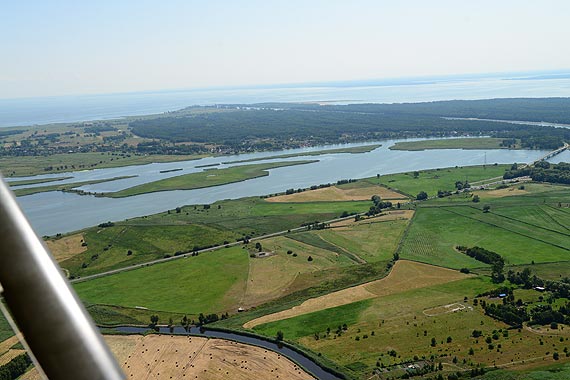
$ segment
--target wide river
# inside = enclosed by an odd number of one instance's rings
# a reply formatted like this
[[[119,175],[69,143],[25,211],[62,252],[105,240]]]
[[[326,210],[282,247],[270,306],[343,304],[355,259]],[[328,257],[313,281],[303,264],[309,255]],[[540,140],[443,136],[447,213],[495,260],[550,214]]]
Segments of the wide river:
[[[151,193],[118,199],[80,195],[55,191],[19,197],[18,201],[38,234],[49,235],[73,231],[92,226],[105,221],[116,221],[156,213],[184,205],[195,204],[208,204],[218,200],[263,195],[284,191],[290,188],[304,188],[312,185],[333,182],[341,179],[370,177],[376,175],[443,167],[462,166],[497,163],[530,162],[544,155],[545,151],[527,150],[460,150],[456,149],[413,151],[388,150],[394,143],[402,140],[378,141],[383,146],[368,153],[352,154],[331,154],[270,160],[274,161],[307,159],[320,161],[314,163],[274,169],[267,176],[236,183],[202,189]],[[138,177],[81,187],[85,190],[100,192],[115,191],[142,183],[203,170],[197,166],[254,158],[266,157],[286,153],[297,153],[336,148],[338,144],[276,152],[268,152],[206,158],[190,161],[143,165],[36,176],[26,178],[41,178],[59,176],[74,176],[66,182],[73,182],[133,175]],[[554,158],[554,162],[570,160],[570,153],[565,152]],[[159,172],[171,169],[184,169],[180,171],[165,173]],[[217,168],[228,167],[232,164],[220,164]],[[368,145],[362,143],[344,145],[349,146]]]

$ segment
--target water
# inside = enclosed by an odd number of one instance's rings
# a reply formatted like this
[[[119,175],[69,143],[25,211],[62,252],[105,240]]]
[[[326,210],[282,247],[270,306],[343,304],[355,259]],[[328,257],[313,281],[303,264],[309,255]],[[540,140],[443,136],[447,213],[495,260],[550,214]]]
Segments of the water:
[[[400,140],[379,141],[383,146],[368,153],[352,154],[327,154],[319,156],[296,157],[285,160],[320,160],[315,163],[272,169],[267,176],[226,185],[194,190],[182,190],[152,193],[123,198],[110,198],[78,195],[73,193],[53,192],[41,193],[17,198],[20,204],[36,231],[41,235],[49,235],[74,231],[108,221],[116,221],[160,212],[180,206],[194,204],[209,204],[219,200],[264,195],[285,191],[290,188],[304,188],[323,183],[335,182],[340,179],[372,177],[376,175],[444,167],[473,165],[498,163],[531,162],[543,156],[547,152],[534,150],[464,150],[454,149],[415,151],[388,150],[390,146]],[[27,178],[40,178],[58,176],[73,176],[72,182],[136,174],[139,177],[81,187],[85,191],[100,192],[115,191],[141,183],[202,170],[196,166],[221,162],[272,156],[281,153],[291,153],[340,147],[336,145],[276,152],[268,152],[219,157],[211,157],[192,161],[154,164],[45,175]],[[159,171],[183,167],[182,171],[163,173]],[[558,160],[567,156],[563,154],[553,159]]]
[[[319,101],[339,101],[343,103],[373,102],[378,103],[415,102],[461,99],[477,99],[523,97],[570,97],[570,78],[562,76],[545,79],[541,76],[514,79],[507,75],[502,76],[483,76],[411,79],[394,81],[366,81],[320,84],[286,87],[281,86],[252,88],[163,91],[97,95],[89,95],[12,99],[0,99],[0,127],[28,125],[116,118],[127,116],[160,113],[179,109],[192,105],[207,105],[227,103],[290,102]]]
[[[189,334],[214,338],[228,339],[234,341],[266,348],[290,359],[302,367],[320,380],[335,380],[340,378],[322,368],[317,364],[307,357],[299,352],[285,346],[280,347],[275,343],[255,337],[228,332],[205,329],[201,331],[198,327],[191,327],[189,332],[177,325],[172,332],[166,327],[162,327],[158,330],[161,334],[184,335],[189,335]],[[148,328],[127,326],[114,327],[115,330],[123,333],[136,334],[144,333],[149,330]]]

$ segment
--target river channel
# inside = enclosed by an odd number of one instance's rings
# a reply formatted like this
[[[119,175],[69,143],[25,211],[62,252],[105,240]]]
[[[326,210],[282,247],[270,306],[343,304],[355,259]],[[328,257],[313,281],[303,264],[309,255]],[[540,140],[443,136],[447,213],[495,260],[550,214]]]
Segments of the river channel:
[[[346,153],[264,160],[253,163],[278,161],[319,160],[309,164],[271,169],[268,176],[225,185],[195,190],[182,190],[152,193],[123,198],[110,198],[55,191],[19,197],[18,201],[38,234],[49,235],[74,231],[108,221],[116,221],[156,213],[184,205],[199,204],[209,204],[219,200],[263,195],[282,192],[290,188],[302,188],[349,178],[354,179],[386,174],[435,168],[500,163],[531,162],[544,155],[546,151],[532,150],[509,150],[505,149],[485,150],[442,149],[419,151],[390,150],[389,147],[402,140],[377,141],[382,146],[368,153],[350,154]],[[356,144],[320,146],[282,151],[264,152],[227,156],[210,157],[190,161],[142,165],[33,176],[25,179],[69,176],[74,178],[58,183],[86,181],[124,176],[136,177],[80,187],[80,189],[93,192],[110,192],[161,179],[205,170],[204,165],[220,164],[215,168],[221,168],[252,163],[232,163],[239,160],[268,157],[283,154],[299,153],[350,146],[367,145],[374,142]],[[570,161],[570,154],[566,152],[552,159],[558,161]],[[175,169],[183,170],[166,172]]]

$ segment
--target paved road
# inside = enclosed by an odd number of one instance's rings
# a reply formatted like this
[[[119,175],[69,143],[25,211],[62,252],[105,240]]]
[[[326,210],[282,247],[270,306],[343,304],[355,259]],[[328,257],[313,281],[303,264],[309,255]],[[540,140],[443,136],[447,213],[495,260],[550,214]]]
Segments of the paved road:
[[[231,242],[233,243],[219,245],[208,248],[179,255],[155,260],[139,264],[134,264],[130,266],[95,274],[82,277],[71,280],[72,283],[75,283],[93,279],[140,268],[160,263],[167,262],[172,260],[183,259],[191,256],[195,253],[199,254],[237,245],[243,244],[243,241]],[[288,233],[301,231],[309,229],[306,226],[304,227],[299,227],[288,230],[281,231],[255,237],[251,238],[250,241],[254,241],[286,234]],[[356,215],[353,215],[341,218],[337,218],[323,222],[328,224],[348,219],[353,219]],[[363,215],[366,213],[362,213],[358,215]]]

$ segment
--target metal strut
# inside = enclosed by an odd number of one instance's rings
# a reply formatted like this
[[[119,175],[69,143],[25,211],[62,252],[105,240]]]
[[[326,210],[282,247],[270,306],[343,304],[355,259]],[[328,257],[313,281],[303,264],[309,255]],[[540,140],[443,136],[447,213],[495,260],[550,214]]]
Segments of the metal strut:
[[[46,376],[51,380],[120,380],[125,378],[113,355],[108,348],[97,328],[40,238],[35,233],[19,207],[13,194],[0,175],[0,282],[3,288],[3,295],[10,311],[34,356]]]

